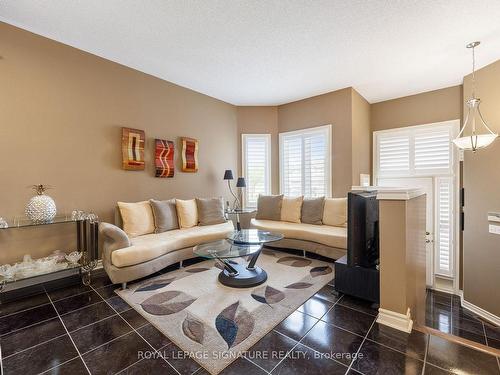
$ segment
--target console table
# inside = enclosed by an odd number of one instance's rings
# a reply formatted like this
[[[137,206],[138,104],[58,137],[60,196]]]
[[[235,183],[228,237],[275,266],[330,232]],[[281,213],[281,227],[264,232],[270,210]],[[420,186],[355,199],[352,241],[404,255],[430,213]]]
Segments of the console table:
[[[74,223],[76,232],[76,251],[82,252],[82,256],[78,263],[71,263],[66,260],[56,263],[51,269],[28,272],[24,271],[14,272],[12,276],[0,275],[0,292],[4,291],[9,284],[19,283],[23,286],[32,286],[48,280],[51,276],[71,270],[78,270],[81,276],[83,284],[90,285],[91,279],[91,271],[97,266],[98,258],[98,221],[87,219],[74,219],[69,215],[59,215],[49,222],[34,222],[25,218],[17,218],[7,221],[8,227],[1,227],[0,231],[4,231],[28,227],[41,228],[48,225],[52,225]]]

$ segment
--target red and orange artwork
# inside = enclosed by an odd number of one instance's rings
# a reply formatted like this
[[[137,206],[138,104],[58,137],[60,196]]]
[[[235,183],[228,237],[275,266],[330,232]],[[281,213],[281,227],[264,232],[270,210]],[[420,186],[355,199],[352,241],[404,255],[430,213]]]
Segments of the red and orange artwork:
[[[155,139],[155,163],[156,177],[165,178],[167,177],[170,178],[174,176],[174,144],[172,141],[168,141],[159,139]]]
[[[198,142],[196,139],[183,137],[181,138],[182,144],[182,172],[189,172],[193,173],[198,171]]]
[[[126,170],[145,170],[144,154],[145,136],[145,132],[141,130],[123,127],[122,130],[122,168]]]

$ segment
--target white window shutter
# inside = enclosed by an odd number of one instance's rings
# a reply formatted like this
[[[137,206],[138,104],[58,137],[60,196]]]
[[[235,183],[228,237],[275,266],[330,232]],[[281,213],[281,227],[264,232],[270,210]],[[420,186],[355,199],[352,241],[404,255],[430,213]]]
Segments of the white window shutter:
[[[280,189],[281,193],[287,196],[298,196],[303,195],[308,197],[329,196],[331,191],[331,183],[330,179],[331,173],[330,161],[331,153],[330,147],[331,141],[331,125],[314,128],[310,128],[304,130],[280,133]]]
[[[404,176],[410,174],[410,138],[409,134],[395,134],[386,133],[382,134],[379,134],[377,139],[378,157],[378,175],[382,177],[385,176]]]
[[[452,177],[439,177],[437,180],[436,192],[437,202],[437,233],[435,245],[437,258],[436,261],[436,274],[448,276],[452,275],[453,271],[453,261],[452,257],[453,239],[453,204]]]
[[[283,138],[282,172],[283,176],[282,180],[283,184],[282,191],[285,196],[298,196],[302,194],[302,190],[303,170],[302,166],[303,162],[303,155],[302,138],[297,136]]]
[[[244,203],[246,207],[256,207],[259,194],[270,194],[270,135],[266,134],[242,134],[243,154],[243,174],[246,180],[245,196]]]
[[[414,135],[415,153],[415,157],[414,166],[416,174],[424,175],[443,173],[450,173],[451,164],[452,164],[451,156],[452,154],[451,149],[452,145],[451,140],[451,133],[449,128],[444,128],[439,130],[417,130]]]
[[[311,134],[313,135],[308,135],[303,138],[304,148],[304,195],[311,197],[318,197],[327,195],[326,187],[327,183],[326,157],[327,147],[327,141],[323,134]]]

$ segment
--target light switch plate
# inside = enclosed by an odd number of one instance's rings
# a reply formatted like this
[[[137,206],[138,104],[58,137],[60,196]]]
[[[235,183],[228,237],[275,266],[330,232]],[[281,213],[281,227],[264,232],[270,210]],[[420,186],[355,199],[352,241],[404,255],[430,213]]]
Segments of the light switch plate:
[[[500,225],[489,224],[489,233],[500,235]]]

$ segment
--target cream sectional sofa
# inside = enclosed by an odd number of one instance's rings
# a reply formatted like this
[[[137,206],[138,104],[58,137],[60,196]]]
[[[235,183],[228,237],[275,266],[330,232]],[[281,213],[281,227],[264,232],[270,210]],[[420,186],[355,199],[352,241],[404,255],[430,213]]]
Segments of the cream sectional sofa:
[[[234,230],[233,223],[224,219],[223,212],[223,207],[221,202],[222,217],[218,223],[201,225],[195,218],[196,225],[168,230],[158,233],[154,233],[158,229],[148,224],[147,228],[137,231],[137,226],[133,228],[122,223],[122,212],[118,209],[114,225],[109,223],[101,223],[99,229],[103,242],[103,252],[102,259],[104,268],[113,283],[121,283],[125,289],[126,283],[152,274],[170,265],[195,257],[192,247],[202,243],[223,239]],[[149,215],[147,201],[136,203],[142,205],[141,210],[136,210],[134,220],[141,225],[155,220]],[[138,234],[152,231],[152,233]]]
[[[310,252],[333,259],[338,259],[345,255],[347,251],[347,198],[326,198],[324,206],[322,224],[310,224],[301,222],[297,222],[297,217],[293,222],[285,221],[285,215],[280,215],[280,220],[275,220],[259,219],[258,213],[256,218],[252,219],[250,224],[252,228],[282,233],[286,237],[282,240],[272,243],[270,247],[299,250]]]

